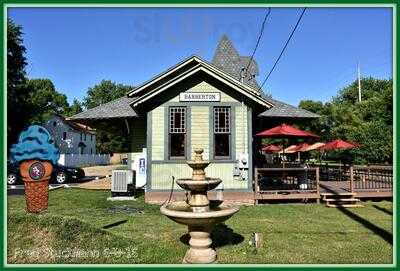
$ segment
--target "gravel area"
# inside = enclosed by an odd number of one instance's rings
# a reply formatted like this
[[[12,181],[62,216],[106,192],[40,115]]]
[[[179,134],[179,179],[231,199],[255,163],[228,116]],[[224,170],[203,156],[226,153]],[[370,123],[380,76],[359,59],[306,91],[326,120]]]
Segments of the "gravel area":
[[[104,178],[87,182],[81,184],[77,187],[88,189],[110,190],[111,188],[111,177],[109,177],[111,174],[112,170],[122,168],[127,166],[124,165],[109,165],[105,166],[100,166],[86,167],[82,169],[85,171],[85,176],[107,176]]]

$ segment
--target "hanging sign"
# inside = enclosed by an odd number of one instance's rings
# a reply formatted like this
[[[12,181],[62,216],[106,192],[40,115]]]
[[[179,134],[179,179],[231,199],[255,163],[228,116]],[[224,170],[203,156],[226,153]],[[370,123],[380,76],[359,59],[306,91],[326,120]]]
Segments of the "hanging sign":
[[[202,92],[188,92],[186,93],[180,93],[179,98],[180,101],[183,102],[204,102],[202,101],[209,102],[219,102],[221,99],[220,93],[218,92],[206,92],[208,93]]]

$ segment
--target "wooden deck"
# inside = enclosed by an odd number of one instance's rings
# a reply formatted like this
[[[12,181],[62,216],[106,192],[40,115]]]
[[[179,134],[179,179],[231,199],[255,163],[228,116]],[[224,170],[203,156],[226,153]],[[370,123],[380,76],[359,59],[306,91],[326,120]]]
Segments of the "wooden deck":
[[[257,204],[263,200],[299,200],[306,201],[310,199],[319,202],[320,198],[319,173],[319,169],[317,168],[255,168],[254,195],[254,203]]]
[[[393,174],[392,167],[368,167],[362,166],[336,167],[322,166],[324,167],[300,168],[255,168],[254,193],[254,201],[256,205],[261,200],[283,200],[300,199],[305,200],[312,199],[318,202],[328,196],[340,196],[344,197],[349,196],[353,198],[389,198],[393,196],[392,188],[393,184]]]
[[[364,167],[354,166],[340,169],[333,167],[329,168],[325,167],[299,168],[255,168],[255,172],[253,186],[253,191],[223,191],[224,201],[236,204],[257,204],[261,201],[278,201],[282,202],[295,200],[305,202],[312,201],[319,202],[322,200],[329,203],[328,206],[338,207],[331,204],[335,201],[340,201],[347,204],[338,205],[344,207],[350,206],[350,202],[356,202],[352,207],[357,207],[360,198],[391,198],[392,194],[393,176],[391,167]],[[170,191],[147,191],[145,194],[145,201],[153,203],[163,203],[169,197]],[[174,191],[171,200],[185,200],[185,193],[182,191]],[[209,195],[212,200],[216,196],[215,191],[210,191]]]
[[[354,194],[358,198],[383,198],[392,197],[393,193],[392,194],[392,189],[388,188],[369,188],[361,189],[353,188],[353,192],[350,187],[350,182],[346,181],[320,181],[320,194],[335,195],[343,195]]]

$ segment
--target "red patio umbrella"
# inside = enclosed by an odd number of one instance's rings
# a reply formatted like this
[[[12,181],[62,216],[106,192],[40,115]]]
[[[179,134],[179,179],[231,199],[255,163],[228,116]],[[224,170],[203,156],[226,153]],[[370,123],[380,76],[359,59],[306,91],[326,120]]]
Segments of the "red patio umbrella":
[[[275,138],[318,138],[320,137],[312,133],[298,129],[292,126],[286,124],[282,124],[280,125],[275,127],[261,132],[256,134],[256,136],[261,136]]]
[[[318,138],[320,137],[310,132],[305,131],[301,130],[289,125],[285,124],[281,124],[281,125],[275,127],[261,132],[256,134],[256,136],[268,137],[271,138]],[[283,149],[283,153],[284,155],[284,151]]]
[[[262,149],[262,151],[271,152],[278,152],[282,150],[282,148],[278,146],[272,144],[262,147],[261,151]]]
[[[359,144],[355,143],[346,142],[346,141],[339,139],[335,139],[337,140],[334,140],[325,144],[324,146],[320,147],[320,150],[330,150],[347,149],[356,148],[360,146]]]
[[[327,143],[318,149],[327,151],[331,150],[348,149],[360,147],[361,145],[357,143],[346,142],[346,141],[339,139],[337,139]],[[339,167],[340,179],[342,178],[341,163],[341,161],[339,161]]]
[[[300,143],[299,145],[298,143],[296,150],[294,151],[299,152],[303,152],[307,151],[307,149],[310,145],[306,143]]]

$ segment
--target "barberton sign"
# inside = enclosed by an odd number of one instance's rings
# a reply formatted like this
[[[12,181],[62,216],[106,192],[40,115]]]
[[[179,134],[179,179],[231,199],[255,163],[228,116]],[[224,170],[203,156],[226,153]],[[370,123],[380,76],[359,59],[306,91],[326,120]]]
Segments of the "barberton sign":
[[[202,101],[211,102],[219,102],[221,97],[220,98],[220,93],[216,92],[205,93],[201,92],[192,92],[188,93],[180,93],[179,100],[183,102],[204,102]]]

